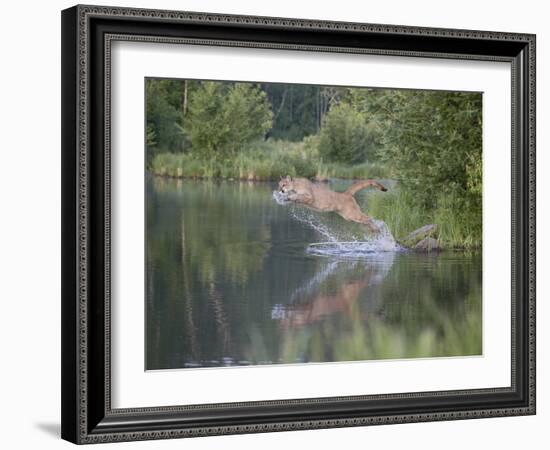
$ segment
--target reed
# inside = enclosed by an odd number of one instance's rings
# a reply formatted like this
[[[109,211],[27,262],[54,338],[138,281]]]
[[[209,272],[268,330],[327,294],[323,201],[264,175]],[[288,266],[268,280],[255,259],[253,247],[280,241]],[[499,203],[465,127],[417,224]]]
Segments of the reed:
[[[386,193],[371,191],[362,206],[369,215],[385,222],[398,241],[412,231],[426,224],[433,223],[438,225],[439,241],[442,248],[455,249],[480,249],[482,244],[481,219],[480,215],[465,209],[456,208],[457,202],[452,196],[441,194],[437,199],[433,210],[418,207],[412,195],[397,186]]]
[[[389,172],[384,165],[373,163],[366,163],[351,165],[323,162],[319,157],[316,145],[312,144],[310,140],[306,139],[301,142],[275,141],[262,141],[254,143],[236,154],[234,158],[228,159],[222,161],[214,159],[208,160],[196,158],[192,153],[177,153],[161,152],[155,155],[149,166],[149,170],[156,175],[183,178],[226,179],[232,179],[262,181],[278,180],[281,176],[303,177],[324,180],[331,178],[354,179],[377,178],[386,177]]]

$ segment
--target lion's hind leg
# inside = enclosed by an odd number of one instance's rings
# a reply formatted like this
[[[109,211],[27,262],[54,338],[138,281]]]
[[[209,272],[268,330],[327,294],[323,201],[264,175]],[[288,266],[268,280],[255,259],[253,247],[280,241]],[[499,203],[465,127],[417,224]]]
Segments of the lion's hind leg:
[[[358,209],[353,211],[339,211],[338,214],[347,220],[366,225],[370,230],[372,232],[376,233],[380,231],[380,230],[375,224],[372,218],[364,214]]]
[[[362,213],[361,213],[359,217],[355,220],[353,220],[357,222],[365,225],[369,228],[371,232],[375,233],[379,233],[380,231],[379,227],[374,223],[373,219],[366,215]]]

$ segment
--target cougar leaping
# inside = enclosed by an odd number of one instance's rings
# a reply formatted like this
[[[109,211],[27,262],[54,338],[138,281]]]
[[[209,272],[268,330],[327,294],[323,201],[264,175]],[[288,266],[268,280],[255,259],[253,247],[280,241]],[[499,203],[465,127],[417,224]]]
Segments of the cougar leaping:
[[[362,212],[354,197],[357,192],[369,186],[373,186],[383,191],[388,191],[385,187],[376,181],[372,180],[366,180],[357,182],[352,185],[344,192],[336,192],[329,189],[325,184],[319,183],[313,183],[307,179],[303,178],[296,178],[292,179],[289,175],[279,181],[279,188],[280,192],[286,194],[288,200],[305,206],[320,212],[335,212],[346,220],[364,224],[373,232],[380,231],[371,218]]]

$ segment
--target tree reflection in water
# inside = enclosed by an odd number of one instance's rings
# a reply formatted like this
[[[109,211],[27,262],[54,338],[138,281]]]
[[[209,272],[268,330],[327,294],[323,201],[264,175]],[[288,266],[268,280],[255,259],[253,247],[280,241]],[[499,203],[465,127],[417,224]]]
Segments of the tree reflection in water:
[[[291,217],[287,208],[281,207],[271,200],[272,187],[269,183],[180,181],[156,178],[148,180],[147,213],[147,259],[146,360],[148,369],[307,362],[314,362],[469,355],[481,354],[481,254],[445,253],[436,256],[407,253],[381,253],[357,260],[338,260],[310,255],[305,251],[309,243],[320,241],[314,230]]]

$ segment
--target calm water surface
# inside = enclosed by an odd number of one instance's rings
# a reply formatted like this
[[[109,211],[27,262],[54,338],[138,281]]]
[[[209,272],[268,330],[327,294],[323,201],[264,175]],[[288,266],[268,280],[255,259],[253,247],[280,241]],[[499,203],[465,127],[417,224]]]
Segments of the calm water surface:
[[[382,252],[325,256],[310,253],[310,244],[329,241],[353,241],[362,237],[362,230],[333,214],[312,213],[295,206],[279,206],[271,196],[276,183],[214,182],[150,178],[147,183],[146,332],[146,369],[159,369],[424,357],[471,355],[481,355],[481,254],[456,252],[427,255],[408,252]],[[363,193],[360,203],[368,200],[368,195],[384,195],[370,191]]]

